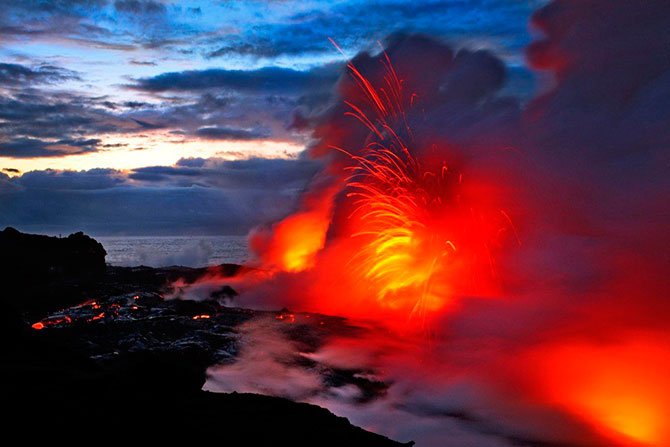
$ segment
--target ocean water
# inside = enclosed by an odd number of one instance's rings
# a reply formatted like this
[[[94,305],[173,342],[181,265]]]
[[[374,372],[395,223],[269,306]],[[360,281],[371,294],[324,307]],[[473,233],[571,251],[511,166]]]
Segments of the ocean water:
[[[226,263],[232,263],[241,264],[248,260],[249,256],[246,236],[179,236],[175,237],[163,236],[158,237],[154,236],[99,236],[95,237],[104,247],[107,252],[106,263],[117,266],[135,266],[142,265],[154,267],[162,267],[176,265],[190,267],[201,267]]]

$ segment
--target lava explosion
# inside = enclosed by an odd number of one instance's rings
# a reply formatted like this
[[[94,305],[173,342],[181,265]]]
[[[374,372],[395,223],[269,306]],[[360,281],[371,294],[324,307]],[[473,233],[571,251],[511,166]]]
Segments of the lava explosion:
[[[339,190],[342,209],[347,209],[346,232],[337,236],[350,239],[350,246],[336,258],[346,264],[346,272],[356,282],[366,284],[367,292],[371,292],[378,306],[425,321],[428,312],[441,310],[458,294],[491,294],[496,280],[495,252],[510,235],[515,234],[511,221],[506,212],[475,196],[464,184],[467,180],[459,169],[439,156],[427,157],[426,162],[417,158],[413,131],[408,121],[406,110],[415,107],[419,101],[416,93],[404,94],[403,83],[384,50],[379,56],[385,73],[378,89],[352,63],[348,64],[349,73],[364,101],[358,104],[350,100],[343,101],[349,109],[343,115],[354,118],[369,132],[366,144],[360,148],[329,147],[345,157],[339,169],[340,181],[335,191]],[[314,267],[326,243],[326,234],[333,225],[329,201],[321,200],[315,208],[292,215],[275,226],[271,247],[265,254],[266,264],[288,272],[300,272]]]
[[[416,440],[422,445],[494,445],[653,446],[670,445],[670,413],[668,331],[668,191],[667,161],[668,85],[670,65],[656,56],[670,48],[666,32],[651,52],[628,41],[640,28],[625,6],[614,7],[610,1],[553,1],[534,18],[548,37],[532,47],[531,56],[556,73],[556,87],[523,107],[499,97],[505,77],[503,64],[488,52],[457,51],[420,35],[391,38],[382,53],[356,55],[338,85],[339,103],[313,119],[311,155],[325,160],[323,170],[313,178],[296,212],[278,223],[251,233],[250,244],[261,268],[233,280],[212,278],[212,285],[200,284],[202,297],[226,283],[241,292],[235,304],[272,310],[288,308],[279,321],[300,327],[300,311],[347,317],[352,325],[373,330],[327,339],[316,353],[288,347],[280,329],[257,328],[259,345],[278,344],[275,360],[257,359],[253,350],[231,368],[222,365],[212,376],[224,379],[216,390],[267,392],[316,403],[369,428],[403,440]],[[354,393],[319,376],[319,367],[359,372],[391,385],[386,396],[363,406]],[[667,20],[667,5],[630,2],[646,16]],[[647,60],[648,75],[641,78],[638,64],[619,57],[617,46]],[[293,367],[286,351],[319,364],[308,368]],[[593,25],[605,23],[623,24],[627,31]]]

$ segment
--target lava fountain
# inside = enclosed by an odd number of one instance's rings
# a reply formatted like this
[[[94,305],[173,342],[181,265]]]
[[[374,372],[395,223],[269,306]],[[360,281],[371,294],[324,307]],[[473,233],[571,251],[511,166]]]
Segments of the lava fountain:
[[[382,65],[383,75],[378,88],[351,62],[347,66],[349,75],[359,92],[343,102],[347,108],[344,115],[357,121],[368,135],[362,147],[327,146],[332,152],[330,175],[338,180],[323,193],[315,197],[308,194],[302,209],[275,225],[272,234],[251,238],[265,269],[295,273],[319,268],[323,277],[323,265],[340,265],[339,269],[329,269],[329,276],[346,275],[347,293],[339,293],[339,300],[347,301],[346,296],[356,295],[358,308],[374,314],[381,309],[423,325],[430,314],[443,310],[459,295],[492,295],[497,287],[496,254],[511,237],[519,241],[508,213],[495,204],[495,198],[479,191],[456,162],[447,162],[448,149],[432,147],[427,152],[418,147],[407,113],[421,104],[416,92],[405,92],[404,84],[383,48],[378,59]],[[337,213],[347,215],[339,222],[333,217]],[[351,315],[351,307],[343,313]],[[421,159],[415,154],[426,153]]]

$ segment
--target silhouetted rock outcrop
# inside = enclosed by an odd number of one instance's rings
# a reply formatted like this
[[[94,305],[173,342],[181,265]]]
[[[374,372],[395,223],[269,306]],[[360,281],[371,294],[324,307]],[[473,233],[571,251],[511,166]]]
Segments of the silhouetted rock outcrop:
[[[21,233],[13,228],[9,227],[0,232],[0,267],[5,275],[17,275],[17,279],[29,277],[31,281],[41,282],[56,279],[61,280],[65,278],[86,278],[90,277],[99,278],[105,273],[105,260],[106,252],[100,243],[81,232],[75,233],[63,238]]]
[[[21,233],[15,229],[9,227],[0,232],[0,303],[6,310],[13,309],[13,312],[38,314],[73,305],[89,294],[95,292],[97,286],[104,278],[106,269],[105,260],[106,252],[100,243],[80,232],[63,238]]]

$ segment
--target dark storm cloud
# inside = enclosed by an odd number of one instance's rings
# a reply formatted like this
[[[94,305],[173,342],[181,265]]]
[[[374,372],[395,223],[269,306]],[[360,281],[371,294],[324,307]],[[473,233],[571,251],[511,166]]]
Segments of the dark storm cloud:
[[[87,10],[94,7],[100,7],[107,4],[108,0],[6,0],[3,5],[8,8],[14,8],[37,12],[44,12],[68,14],[74,14],[80,10]]]
[[[214,69],[165,73],[154,77],[139,79],[129,87],[135,89],[154,93],[170,91],[194,91],[210,89],[226,89],[241,92],[299,92],[307,88],[311,85],[318,85],[324,83],[332,83],[337,79],[339,72],[336,66],[327,66],[308,71],[300,71],[286,68],[272,67],[267,67],[254,70],[236,70]]]
[[[185,40],[184,36],[192,33],[189,27],[180,23],[177,17],[168,17],[166,5],[161,2],[152,0],[127,0],[35,1],[18,1],[12,0],[3,4],[3,14],[0,14],[0,40],[48,39],[65,40],[87,47],[120,51],[130,51],[140,48],[161,48],[169,45],[182,46],[190,46],[194,41]]]
[[[196,135],[203,138],[215,140],[248,140],[263,139],[267,138],[270,134],[266,129],[245,129],[226,127],[202,127],[197,130]]]
[[[471,39],[492,39],[517,54],[528,38],[523,24],[533,5],[542,4],[543,0],[523,2],[508,0],[463,2],[459,0],[444,0],[433,2],[413,2],[393,1],[376,3],[354,0],[334,4],[321,1],[287,1],[268,6],[261,2],[216,2],[206,0],[196,7],[183,7],[177,2],[171,4],[155,0],[25,1],[12,0],[5,3],[4,13],[0,18],[0,39],[51,38],[67,40],[91,47],[128,51],[140,48],[165,49],[176,54],[199,54],[209,58],[238,57],[272,60],[287,55],[302,59],[312,55],[331,56],[335,53],[327,38],[333,37],[346,48],[360,49],[374,46],[376,40],[396,31],[422,32],[466,42]]]
[[[174,166],[157,166],[136,169],[127,176],[133,180],[170,184],[207,186],[226,189],[262,190],[275,191],[300,191],[306,186],[307,182],[316,172],[320,165],[314,161],[302,159],[277,159],[255,158],[240,160],[230,160],[190,158],[182,159]]]
[[[166,9],[165,5],[156,1],[150,0],[115,0],[114,5],[115,9],[120,12],[136,14],[155,14],[164,13]]]
[[[94,98],[60,92],[55,93],[34,89],[19,89],[7,95],[0,95],[0,156],[19,158],[28,158],[44,156],[64,156],[79,153],[97,151],[100,142],[92,136],[101,133],[116,133],[133,132],[148,127],[144,123],[136,121],[123,110],[116,112],[105,105],[104,98]]]
[[[307,184],[317,168],[314,162],[303,160],[254,159],[231,161],[216,159],[182,159],[174,166],[159,166],[137,169],[128,174],[110,169],[95,169],[87,171],[35,171],[11,178],[0,172],[0,226],[15,226],[26,231],[71,232],[77,230],[108,234],[118,233],[145,234],[205,233],[216,234],[226,233],[245,234],[253,225],[280,218],[293,209],[298,194]]]
[[[156,66],[157,64],[156,62],[152,61],[151,61],[131,60],[130,63],[131,65],[144,66]]]
[[[4,142],[0,142],[0,157],[21,158],[56,157],[66,155],[82,154],[83,153],[96,151],[100,142],[98,139],[75,140],[71,139],[60,140],[52,142],[28,138],[20,138]]]
[[[209,58],[238,55],[260,58],[274,58],[286,55],[327,54],[334,51],[327,38],[332,37],[344,47],[362,49],[375,46],[375,41],[397,31],[408,31],[426,33],[460,41],[476,38],[502,40],[511,48],[518,50],[528,41],[523,26],[532,4],[542,4],[542,1],[530,2],[476,0],[468,2],[453,0],[442,0],[431,2],[404,2],[400,1],[382,2],[352,1],[335,4],[315,5],[313,9],[297,13],[283,21],[271,23],[253,24],[243,29],[241,34],[220,39],[221,43],[217,46],[215,41],[209,42],[213,49],[205,53]]]
[[[203,187],[202,174],[201,169],[193,168],[182,168],[170,166],[150,166],[152,167],[138,168],[128,175],[130,179],[146,182],[178,182],[182,187],[185,183],[189,186],[199,185]]]
[[[0,140],[3,144],[3,155],[9,157],[61,156],[95,150],[93,145],[77,150],[61,150],[54,147],[56,143],[65,140],[85,140],[102,133],[135,133],[150,130],[167,129],[186,138],[197,138],[214,140],[257,140],[271,138],[284,141],[295,140],[289,127],[296,106],[310,110],[326,104],[329,98],[329,92],[338,76],[338,65],[327,66],[304,72],[286,69],[265,69],[247,72],[243,71],[214,70],[165,74],[139,82],[138,86],[146,84],[150,90],[169,89],[179,95],[164,99],[162,104],[133,101],[116,102],[106,96],[94,97],[82,94],[24,86],[28,79],[34,84],[45,83],[72,76],[72,74],[55,66],[44,66],[34,69],[15,64],[5,64],[0,72],[0,83],[11,84],[5,95],[0,95]]]
[[[91,12],[96,11],[107,5],[108,0],[58,0],[54,1],[32,0],[8,0],[3,3],[3,10],[0,16],[0,38],[19,38],[49,36],[58,36],[65,37],[79,36],[91,39],[108,35],[109,31],[104,28],[91,23],[86,23],[86,18]]]
[[[324,53],[329,50],[329,41],[315,38],[311,29],[307,29],[302,38],[298,38],[287,36],[287,33],[279,33],[270,37],[258,38],[241,37],[234,39],[228,39],[224,45],[215,50],[206,53],[206,57],[211,58],[223,57],[233,55],[240,55],[251,56],[261,58],[272,58],[284,55],[294,55],[319,52]],[[286,30],[291,34],[296,34],[294,29],[287,28]],[[311,39],[306,39],[307,35],[311,35]]]
[[[0,85],[11,86],[24,86],[29,84],[50,83],[74,79],[79,79],[75,73],[57,66],[49,65],[44,64],[35,68],[30,68],[23,65],[6,63],[0,63]]]
[[[53,170],[37,171],[28,172],[19,177],[15,182],[22,187],[29,190],[65,191],[82,190],[99,190],[106,189],[127,184],[127,180],[120,171],[109,169],[93,169],[86,171],[57,171]]]
[[[328,106],[332,92],[341,70],[341,64],[330,64],[304,71],[272,67],[255,70],[232,70],[216,69],[167,73],[149,78],[140,79],[128,87],[156,95],[171,93],[172,106],[149,110],[142,110],[132,114],[135,119],[166,127],[170,127],[184,135],[213,140],[238,140],[271,139],[287,141],[300,141],[300,137],[295,135],[295,130],[303,130],[291,125],[293,115],[298,108],[307,115]]]

